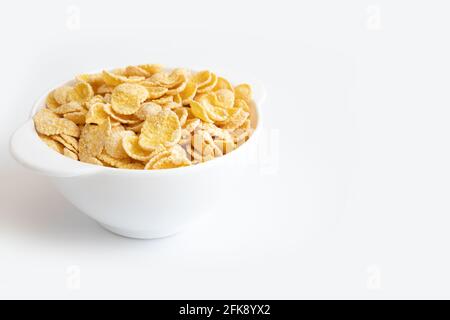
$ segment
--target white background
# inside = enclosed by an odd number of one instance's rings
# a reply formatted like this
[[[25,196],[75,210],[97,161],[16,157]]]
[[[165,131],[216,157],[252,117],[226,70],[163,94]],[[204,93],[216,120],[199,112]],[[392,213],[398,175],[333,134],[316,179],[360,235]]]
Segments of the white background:
[[[0,65],[0,298],[354,298],[450,298],[449,222],[450,160],[449,146],[450,88],[449,6],[447,1],[185,1],[11,1],[0,9],[1,54]],[[126,64],[179,61],[181,66],[200,65],[206,68],[239,69],[261,80],[267,86],[268,98],[265,106],[265,132],[279,138],[266,162],[271,170],[260,175],[246,195],[236,201],[235,208],[205,219],[189,230],[176,236],[156,241],[135,241],[110,234],[67,203],[43,177],[35,175],[16,164],[9,154],[8,141],[14,129],[26,120],[33,102],[47,89],[83,71]]]

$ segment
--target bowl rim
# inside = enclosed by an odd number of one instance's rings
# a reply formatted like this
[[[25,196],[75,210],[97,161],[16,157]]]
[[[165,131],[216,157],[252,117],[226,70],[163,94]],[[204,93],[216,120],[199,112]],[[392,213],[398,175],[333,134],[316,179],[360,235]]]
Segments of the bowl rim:
[[[246,77],[238,72],[235,73],[239,76],[226,78],[236,79],[245,78],[249,80],[241,83],[249,83],[253,88],[258,88],[254,93],[252,101],[256,120],[255,126],[249,139],[240,145],[234,150],[222,156],[200,163],[183,167],[164,169],[146,170],[142,169],[138,170],[134,169],[116,168],[91,164],[69,158],[52,150],[46,146],[56,157],[61,157],[71,162],[74,166],[74,172],[77,168],[85,168],[92,172],[86,174],[116,174],[121,175],[126,174],[139,175],[143,174],[148,175],[158,175],[187,174],[199,170],[206,169],[210,167],[220,165],[224,162],[236,158],[256,142],[262,126],[261,111],[261,106],[264,102],[266,94],[265,88],[261,82],[256,80],[252,80],[251,77]],[[45,107],[45,100],[49,93],[61,86],[68,84],[76,80],[72,79],[54,86],[50,89],[46,90],[35,102],[32,106],[28,121],[33,122],[33,134],[38,138],[38,134],[34,126],[33,117],[37,111]],[[84,74],[99,73],[105,70],[114,70],[118,68],[103,68],[78,74]],[[209,70],[205,68],[184,68],[190,71],[201,70]],[[176,67],[165,67],[166,70],[172,70]],[[236,81],[229,81],[235,84]],[[38,140],[43,143],[39,138]],[[48,171],[51,173],[51,169]],[[222,74],[221,72],[216,72]]]

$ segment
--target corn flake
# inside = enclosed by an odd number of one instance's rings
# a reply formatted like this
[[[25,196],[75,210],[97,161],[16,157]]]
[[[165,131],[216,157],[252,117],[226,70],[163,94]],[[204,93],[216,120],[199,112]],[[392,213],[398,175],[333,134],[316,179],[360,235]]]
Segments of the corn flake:
[[[190,101],[194,98],[197,92],[197,85],[195,81],[192,80],[188,81],[183,91],[179,93],[182,100],[182,104],[185,105],[189,105]]]
[[[108,155],[107,153],[103,152],[98,156],[98,160],[99,159],[105,163],[113,167],[125,169],[144,169],[144,165],[142,163],[133,161],[131,160],[117,159]]]
[[[142,148],[139,144],[139,139],[140,138],[135,135],[128,135],[122,138],[122,145],[124,150],[129,157],[136,160],[146,162],[148,162],[151,158],[154,155],[152,151],[149,151]]]
[[[211,76],[208,83],[207,83],[202,86],[199,85],[198,89],[197,90],[198,93],[204,93],[214,90],[212,89],[216,86],[218,78],[217,78],[216,74],[212,73],[211,72]]]
[[[213,90],[216,91],[224,89],[232,91],[234,94],[234,89],[232,85],[231,85],[229,81],[224,78],[218,76],[216,85]]]
[[[93,89],[89,83],[85,82],[78,82],[73,88],[70,92],[69,95],[70,101],[75,101],[81,104],[86,102],[90,100],[94,95],[94,93]]]
[[[161,112],[162,108],[159,104],[152,102],[147,102],[143,104],[142,103],[141,107],[135,114],[136,117],[141,120],[145,120],[149,115],[155,115]]]
[[[176,144],[181,137],[181,129],[179,120],[177,115],[172,111],[165,109],[155,115],[151,115],[147,117],[142,128],[141,135],[139,139],[139,143],[141,147],[147,150],[151,150],[161,146],[170,146]]]
[[[111,129],[111,133],[105,140],[105,150],[108,155],[114,158],[119,159],[126,159],[129,157],[123,147],[123,139],[129,136],[135,136],[135,132],[125,130],[122,126],[118,126]]]
[[[67,103],[71,101],[71,96],[73,92],[73,87],[67,86],[63,86],[54,90],[52,95],[54,99],[59,105]]]
[[[99,102],[90,106],[90,107],[87,113],[86,112],[86,117],[85,122],[88,124],[95,124],[99,125],[105,121],[109,118],[109,116],[105,111],[105,107],[104,109],[105,104],[101,102]]]
[[[34,117],[35,126],[37,131],[42,134],[47,135],[53,135],[66,134],[71,136],[78,137],[80,133],[78,126],[70,120],[63,118],[61,118],[49,109],[44,108],[38,111]]]
[[[119,85],[114,89],[112,94],[111,101],[112,109],[119,114],[128,115],[135,113],[140,107],[141,103],[145,101],[148,96],[148,92],[146,88],[140,85],[136,84],[125,83]]]
[[[82,105],[79,102],[73,101],[66,103],[52,110],[57,114],[62,115],[63,115],[67,113],[82,111],[83,109]]]
[[[96,165],[115,168],[156,170],[175,168],[198,164],[224,155],[236,149],[252,135],[251,107],[252,102],[252,90],[249,84],[240,84],[235,87],[226,79],[210,71],[191,72],[181,68],[169,70],[158,64],[142,64],[99,73],[78,75],[73,83],[56,88],[47,95],[44,108],[39,110],[33,118],[36,130],[42,141],[55,151],[74,160]]]
[[[101,154],[104,148],[106,139],[111,133],[111,125],[109,119],[100,125],[86,124],[81,132],[79,143],[79,155],[80,161],[91,163],[93,157],[94,159]]]
[[[247,84],[243,84],[236,86],[234,91],[236,99],[242,99],[249,104],[252,98],[252,93],[251,86]]]
[[[87,111],[83,110],[84,111],[73,112],[64,114],[64,119],[65,117],[68,121],[69,120],[78,125],[84,124],[86,120],[86,115]]]

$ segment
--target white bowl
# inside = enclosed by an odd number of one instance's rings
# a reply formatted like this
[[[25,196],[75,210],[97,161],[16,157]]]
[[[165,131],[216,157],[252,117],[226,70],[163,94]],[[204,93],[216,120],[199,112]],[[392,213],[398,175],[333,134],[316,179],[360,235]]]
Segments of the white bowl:
[[[229,78],[234,83],[246,82],[252,85],[254,92],[254,102],[251,107],[254,132],[250,139],[235,150],[224,156],[197,165],[181,168],[161,170],[132,170],[103,167],[72,160],[55,152],[42,142],[36,133],[32,117],[45,103],[45,99],[50,90],[39,99],[32,109],[30,119],[13,134],[10,144],[11,151],[15,159],[24,166],[50,178],[64,197],[80,210],[109,230],[123,236],[144,239],[160,238],[177,233],[226,199],[233,187],[240,182],[236,178],[245,179],[246,169],[245,161],[250,150],[254,150],[261,124],[261,115],[259,109],[265,97],[264,89],[260,84],[244,77]]]

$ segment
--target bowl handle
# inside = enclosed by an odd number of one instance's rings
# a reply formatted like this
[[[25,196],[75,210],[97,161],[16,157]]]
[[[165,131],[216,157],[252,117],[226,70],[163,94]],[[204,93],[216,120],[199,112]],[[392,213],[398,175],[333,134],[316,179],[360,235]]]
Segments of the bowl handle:
[[[17,130],[13,135],[10,142],[10,149],[13,156],[20,164],[41,174],[56,177],[71,177],[97,173],[102,168],[95,166],[75,161],[58,153],[47,146],[38,136],[35,130],[33,121],[31,118]]]

